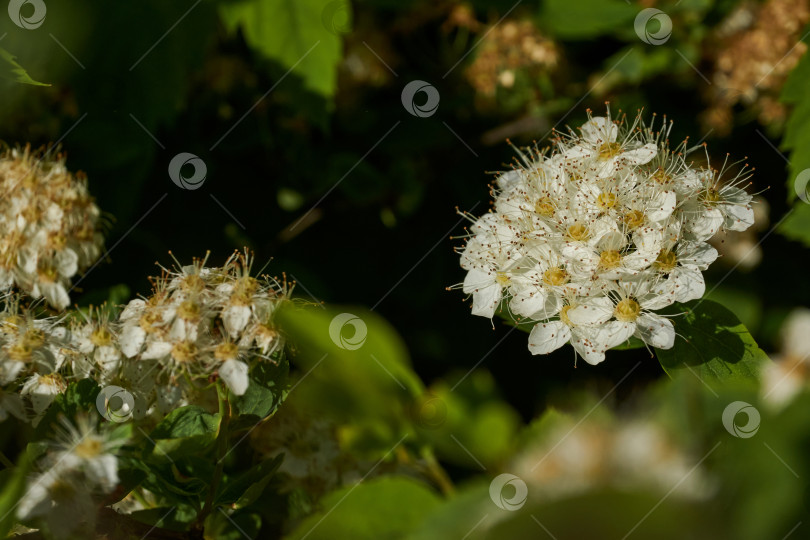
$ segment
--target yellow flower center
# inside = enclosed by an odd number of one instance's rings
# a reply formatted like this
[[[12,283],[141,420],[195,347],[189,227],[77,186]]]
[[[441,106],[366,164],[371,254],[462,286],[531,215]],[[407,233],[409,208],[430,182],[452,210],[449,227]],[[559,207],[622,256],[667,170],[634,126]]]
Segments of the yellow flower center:
[[[511,280],[509,276],[504,272],[498,272],[497,271],[495,280],[500,286],[504,287],[508,286]]]
[[[90,340],[92,344],[98,347],[107,346],[112,343],[112,335],[105,327],[100,327],[91,333]]]
[[[600,255],[600,261],[599,266],[604,269],[612,269],[618,267],[621,263],[622,257],[619,251],[615,250],[605,250]]]
[[[556,267],[558,268],[552,268],[544,272],[543,277],[543,282],[548,285],[553,286],[560,286],[566,284],[570,279],[570,278],[567,272],[564,268]]]
[[[709,188],[701,194],[700,199],[709,205],[714,205],[719,202],[721,198],[719,190],[714,188]]]
[[[624,223],[628,228],[628,229],[633,230],[643,225],[645,218],[644,213],[638,210],[631,210],[624,215],[622,219]]]
[[[222,362],[232,359],[236,358],[238,354],[238,346],[234,343],[230,342],[226,342],[218,345],[215,349],[214,355],[216,359]]]
[[[570,239],[577,241],[584,241],[589,240],[590,236],[587,226],[583,224],[578,223],[568,227],[568,235]]]
[[[624,322],[631,322],[636,320],[641,314],[641,308],[638,302],[631,298],[627,298],[620,301],[615,307],[614,314],[617,320]]]
[[[665,170],[659,167],[652,175],[652,179],[657,183],[661,185],[665,185],[671,182],[672,178]]]
[[[195,321],[199,319],[201,311],[200,305],[191,300],[184,300],[180,305],[177,310],[177,316],[184,320],[189,321]]]
[[[162,319],[159,313],[155,311],[151,311],[145,313],[140,317],[139,322],[140,327],[146,332],[148,333],[152,332],[156,330],[156,324]]]
[[[615,157],[621,153],[621,144],[616,142],[610,143],[604,143],[599,147],[598,154],[599,159],[606,160]]]
[[[181,363],[186,363],[194,360],[197,354],[197,348],[194,343],[186,341],[187,342],[181,342],[176,344],[172,347],[171,354],[174,360]]]
[[[74,452],[76,455],[84,459],[90,459],[96,457],[101,454],[103,450],[103,446],[100,440],[90,437],[86,437],[75,447]]]
[[[245,306],[249,306],[252,302],[253,295],[258,287],[258,282],[255,278],[249,277],[245,277],[237,280],[232,294],[230,298],[230,303],[234,305]]]
[[[604,211],[609,209],[615,207],[618,201],[618,197],[613,193],[609,192],[605,192],[600,194],[597,199],[596,203],[599,208]]]
[[[181,289],[186,292],[194,293],[198,293],[202,291],[205,287],[205,283],[203,279],[197,274],[191,274],[184,277],[181,282]]]
[[[548,196],[544,196],[538,200],[535,204],[535,211],[545,217],[550,217],[554,215],[555,211],[555,207],[551,200]]]
[[[675,253],[669,250],[664,249],[660,253],[654,263],[654,266],[663,272],[667,273],[673,270],[677,263],[677,257]]]

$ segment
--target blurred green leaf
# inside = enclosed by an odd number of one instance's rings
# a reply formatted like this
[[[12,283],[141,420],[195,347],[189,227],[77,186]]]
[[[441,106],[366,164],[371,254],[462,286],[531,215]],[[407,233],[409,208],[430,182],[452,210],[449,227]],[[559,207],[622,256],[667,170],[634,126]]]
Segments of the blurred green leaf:
[[[219,419],[217,415],[206,412],[202,407],[190,405],[176,409],[167,415],[151,432],[150,437],[154,439],[170,439],[215,433],[217,430]]]
[[[677,306],[688,311],[683,315],[672,318],[677,335],[674,346],[669,350],[655,349],[656,354],[664,370],[671,376],[682,370],[691,370],[705,382],[713,385],[737,379],[758,379],[762,368],[769,360],[766,354],[762,351],[746,328],[733,313],[718,303],[708,300],[696,300]]]
[[[0,77],[15,82],[25,84],[40,86],[50,86],[50,85],[36,81],[29,76],[25,69],[16,62],[16,58],[3,48],[0,48]]]
[[[283,459],[282,454],[271,459],[261,462],[233,477],[225,477],[221,494],[216,498],[216,503],[222,505],[235,505],[236,509],[250,505],[258,499],[280,465]]]
[[[2,488],[0,488],[0,538],[5,538],[16,521],[16,515],[14,511],[25,490],[27,478],[31,463],[31,459],[27,452],[22,452],[20,460],[16,467],[12,470],[7,469],[0,472],[0,479],[2,479]]]
[[[261,524],[261,519],[259,515],[249,512],[237,512],[230,514],[225,510],[221,509],[212,513],[206,518],[204,526],[204,537],[220,540],[242,540],[246,538],[257,538]]]
[[[629,4],[621,0],[582,0],[574,2],[567,0],[547,0],[544,4],[540,18],[542,24],[553,35],[563,39],[590,39],[602,35],[615,33],[617,28],[627,27],[632,28],[634,19],[640,9],[635,5]]]
[[[324,497],[321,503],[321,511],[304,520],[287,539],[326,539],[330,540],[346,538],[381,538],[392,539],[403,538],[418,526],[428,513],[439,506],[440,500],[438,496],[424,485],[410,478],[392,476],[373,479],[338,490]]]
[[[341,41],[336,32],[327,28],[328,19],[333,15],[348,13],[348,2],[336,2],[332,0],[297,0],[293,2],[273,0],[244,0],[220,4],[220,12],[226,27],[232,31],[240,27],[248,44],[268,58],[279,62],[282,66],[303,78],[306,88],[325,97],[330,97],[335,94],[337,79],[337,65],[341,58]]]

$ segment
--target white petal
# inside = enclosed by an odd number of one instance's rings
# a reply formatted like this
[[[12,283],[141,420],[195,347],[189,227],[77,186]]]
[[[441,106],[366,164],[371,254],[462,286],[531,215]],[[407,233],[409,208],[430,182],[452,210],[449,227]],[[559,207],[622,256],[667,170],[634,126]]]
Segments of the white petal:
[[[677,267],[671,274],[671,278],[675,286],[674,293],[675,291],[674,299],[679,302],[686,302],[692,300],[701,298],[705,292],[705,282],[701,272],[692,267]]]
[[[547,295],[540,287],[524,287],[519,294],[514,295],[510,303],[510,308],[513,313],[525,317],[531,317],[535,314],[543,310],[546,304]]]
[[[615,124],[604,117],[594,117],[581,126],[581,132],[584,140],[592,144],[601,144],[615,141],[618,134],[618,128]]]
[[[489,287],[494,281],[494,273],[490,272],[486,272],[475,268],[469,271],[465,277],[463,285],[463,292],[468,294],[472,293],[481,288]]]
[[[723,210],[725,215],[725,220],[724,225],[726,229],[734,231],[744,231],[754,224],[755,219],[753,209],[749,206],[728,204],[723,206]]]
[[[657,148],[655,144],[649,143],[637,149],[623,152],[619,158],[633,164],[639,165],[647,163],[653,159],[657,154]]]
[[[245,363],[232,359],[224,362],[219,369],[219,374],[228,387],[235,395],[240,396],[244,394],[247,389],[249,383],[248,374],[248,367]]]
[[[566,314],[572,323],[577,326],[592,326],[601,324],[607,321],[612,317],[614,310],[613,304],[608,298],[603,298],[581,303],[566,312]]]
[[[502,290],[500,285],[493,284],[473,293],[473,301],[472,314],[489,318],[492,318],[497,307],[502,297]]]
[[[230,306],[222,312],[223,322],[226,329],[232,337],[239,335],[248,323],[251,315],[251,311],[249,306]]]
[[[646,343],[654,347],[662,349],[669,349],[674,345],[675,331],[672,322],[668,319],[652,313],[647,313],[640,316],[636,321],[637,331],[640,338]]]
[[[146,336],[146,332],[137,324],[125,325],[119,337],[119,343],[122,353],[128,358],[132,358],[140,352]]]
[[[159,359],[168,355],[172,349],[172,343],[161,341],[153,341],[148,343],[146,349],[140,357],[145,360]]]
[[[571,330],[566,324],[560,321],[550,321],[545,323],[539,323],[534,326],[529,336],[528,345],[529,351],[533,354],[547,354],[561,347],[571,339]]]
[[[78,255],[72,249],[66,248],[55,254],[54,260],[58,273],[65,278],[69,278],[75,275],[78,271]]]

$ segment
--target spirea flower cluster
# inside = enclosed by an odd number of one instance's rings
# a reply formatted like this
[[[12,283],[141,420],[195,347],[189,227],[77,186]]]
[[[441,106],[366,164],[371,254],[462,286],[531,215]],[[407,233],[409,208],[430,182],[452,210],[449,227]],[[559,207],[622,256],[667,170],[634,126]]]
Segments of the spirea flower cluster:
[[[673,124],[665,122],[658,131],[643,123],[640,112],[633,123],[608,117],[591,117],[578,131],[559,135],[550,151],[520,152],[520,166],[499,176],[493,190],[494,210],[473,221],[460,264],[468,272],[461,288],[473,298],[472,314],[490,318],[499,310],[523,321],[535,322],[529,338],[529,350],[534,354],[547,354],[570,342],[578,354],[592,365],[603,361],[607,350],[635,336],[654,348],[672,348],[676,336],[672,321],[656,312],[676,302],[684,302],[702,297],[706,289],[702,273],[718,256],[707,240],[724,230],[744,230],[753,224],[752,197],[740,186],[750,178],[745,167],[729,183],[720,182],[725,169],[698,168],[686,159],[687,141],[672,150],[667,140]]]
[[[100,256],[104,238],[100,232],[100,211],[89,194],[84,176],[71,174],[66,168],[64,157],[48,158],[46,154],[33,153],[27,148],[20,150],[10,150],[0,155],[0,278],[0,292],[6,292],[16,286],[36,299],[42,297],[54,308],[65,309],[70,303],[69,294],[71,280],[77,273],[86,269]]]
[[[284,339],[273,323],[278,305],[289,298],[292,286],[265,276],[251,276],[252,258],[250,254],[236,252],[220,267],[206,267],[207,256],[187,266],[180,265],[152,279],[153,291],[150,296],[131,300],[116,318],[108,308],[80,312],[70,321],[57,317],[41,318],[21,304],[22,298],[15,295],[4,297],[0,320],[0,422],[10,413],[21,418],[37,421],[57,395],[67,388],[66,380],[91,378],[101,386],[116,385],[126,389],[134,398],[131,412],[137,419],[153,412],[163,414],[177,407],[203,399],[202,393],[216,377],[221,378],[234,395],[243,395],[249,386],[249,370],[255,363],[265,361],[276,363],[284,347]]]

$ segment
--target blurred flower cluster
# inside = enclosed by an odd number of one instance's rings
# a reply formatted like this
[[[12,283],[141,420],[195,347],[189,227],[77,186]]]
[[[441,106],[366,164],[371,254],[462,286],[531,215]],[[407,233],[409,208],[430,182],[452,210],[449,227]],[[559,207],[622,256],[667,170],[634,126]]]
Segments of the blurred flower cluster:
[[[761,4],[753,2],[743,2],[732,11],[715,31],[718,46],[714,48],[712,53],[715,66],[710,89],[710,105],[703,115],[703,121],[707,128],[715,129],[721,135],[727,135],[732,126],[734,106],[740,104],[752,109],[762,124],[767,126],[783,124],[787,111],[786,106],[779,101],[779,93],[786,79],[808,47],[802,40],[805,25],[810,21],[810,4],[805,0],[770,0]]]
[[[558,138],[554,150],[521,153],[523,164],[498,178],[493,211],[474,221],[469,239],[461,254],[461,266],[468,272],[461,288],[473,297],[473,314],[491,318],[504,301],[512,315],[536,322],[529,338],[529,349],[535,354],[548,354],[570,341],[577,353],[592,365],[603,361],[605,351],[635,336],[651,347],[672,348],[676,334],[671,320],[655,312],[674,303],[701,298],[706,290],[702,273],[717,257],[717,251],[706,242],[721,230],[743,231],[754,223],[752,199],[741,186],[750,178],[744,167],[730,183],[720,181],[726,169],[697,168],[686,160],[686,141],[674,150],[669,148],[668,135],[673,124],[665,122],[659,132],[644,124],[640,115],[631,123],[606,117],[592,117],[576,132]]]
[[[72,277],[86,269],[100,256],[103,242],[100,211],[88,192],[86,178],[80,174],[74,175],[67,170],[64,157],[49,158],[47,153],[34,153],[28,147],[6,151],[0,157],[0,260],[0,292],[6,292],[16,286],[35,299],[43,297],[50,306],[62,310],[70,304],[68,293]]]

